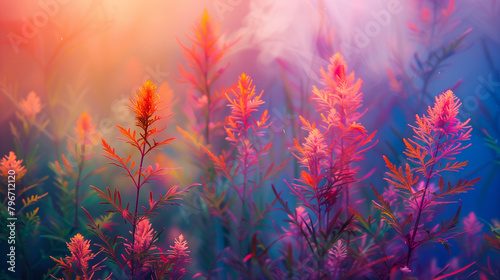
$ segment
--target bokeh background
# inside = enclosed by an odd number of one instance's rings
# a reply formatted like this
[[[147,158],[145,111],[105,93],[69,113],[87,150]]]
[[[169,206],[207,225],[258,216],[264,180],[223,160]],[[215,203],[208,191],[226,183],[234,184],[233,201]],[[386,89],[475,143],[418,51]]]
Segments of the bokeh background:
[[[9,123],[17,123],[15,112],[19,109],[19,101],[33,91],[39,95],[44,106],[42,114],[49,122],[46,131],[35,141],[41,145],[39,164],[33,171],[32,177],[50,176],[40,187],[44,192],[53,190],[53,173],[47,165],[68,152],[66,148],[67,135],[84,109],[92,116],[102,137],[119,147],[117,124],[130,127],[135,121],[127,109],[129,97],[148,79],[158,85],[168,83],[177,102],[171,109],[174,116],[164,123],[170,125],[164,134],[178,138],[151,161],[160,161],[166,165],[183,168],[149,187],[160,191],[164,185],[180,184],[186,186],[199,180],[199,171],[191,164],[184,141],[174,127],[188,127],[191,120],[185,115],[189,85],[177,82],[178,63],[186,64],[178,41],[188,44],[187,35],[205,8],[224,33],[222,40],[239,40],[225,56],[221,64],[231,63],[215,87],[229,87],[243,71],[252,77],[258,91],[264,90],[265,108],[269,110],[273,124],[268,135],[258,140],[264,143],[275,142],[270,160],[280,162],[291,156],[292,140],[306,137],[293,126],[299,114],[312,119],[319,119],[309,101],[312,85],[320,85],[319,68],[327,66],[329,57],[336,52],[343,54],[349,66],[363,82],[365,116],[360,120],[369,132],[377,130],[378,145],[367,154],[367,160],[360,164],[365,174],[374,171],[361,185],[371,182],[381,191],[388,184],[382,179],[386,170],[381,155],[386,155],[396,164],[404,163],[402,138],[411,137],[415,114],[424,114],[439,93],[451,88],[462,101],[460,120],[472,119],[472,146],[459,156],[459,160],[469,160],[469,164],[461,174],[449,174],[447,179],[483,177],[473,191],[459,197],[463,200],[462,216],[474,212],[481,221],[489,222],[500,217],[500,145],[496,145],[500,134],[500,2],[496,0],[417,1],[379,0],[332,1],[278,0],[119,1],[115,0],[84,1],[70,0],[11,1],[0,0],[0,156],[15,149]],[[166,234],[170,241],[183,231],[196,253],[197,226],[193,221],[196,213],[172,207],[160,217],[168,227]],[[107,171],[87,183],[98,186],[117,186],[126,194],[128,181],[110,166]],[[287,192],[282,180],[297,175],[298,166],[293,159],[274,183]],[[432,249],[442,267],[450,257],[443,248],[437,246]],[[359,195],[366,198],[364,213],[371,210],[371,191],[367,188]],[[94,164],[98,167],[106,166],[106,160],[100,156],[100,147],[96,147]],[[198,258],[194,252],[191,272],[196,272]],[[82,205],[99,207],[96,200],[89,199]],[[42,222],[51,220],[41,209]],[[493,140],[488,147],[486,140],[489,136]],[[485,225],[483,232],[490,233]]]

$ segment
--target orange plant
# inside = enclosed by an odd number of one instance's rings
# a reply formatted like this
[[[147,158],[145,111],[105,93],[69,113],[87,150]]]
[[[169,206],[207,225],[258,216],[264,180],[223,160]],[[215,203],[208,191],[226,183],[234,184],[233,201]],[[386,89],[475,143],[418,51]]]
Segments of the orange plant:
[[[199,127],[195,130],[204,136],[204,141],[207,145],[211,143],[210,135],[210,131],[215,129],[220,123],[215,118],[214,114],[221,109],[224,101],[224,95],[217,91],[212,92],[214,83],[225,71],[229,65],[222,67],[218,66],[224,55],[236,42],[221,42],[221,34],[219,32],[219,28],[205,10],[199,21],[192,28],[193,37],[186,35],[192,43],[191,47],[185,46],[179,39],[178,41],[183,50],[183,54],[187,61],[187,70],[179,62],[178,66],[180,70],[179,79],[180,82],[190,83],[195,93],[191,93],[188,98],[196,115],[195,118],[198,122]]]
[[[156,211],[169,205],[179,205],[178,201],[190,187],[180,191],[178,186],[171,187],[165,195],[159,194],[158,200],[153,198],[153,192],[150,191],[148,205],[141,207],[139,198],[141,189],[148,183],[156,179],[169,169],[162,168],[157,164],[145,167],[146,156],[152,151],[171,142],[173,138],[162,140],[157,140],[158,135],[166,128],[157,128],[157,122],[164,117],[159,114],[161,98],[156,92],[156,86],[150,81],[146,81],[140,90],[131,101],[130,109],[134,112],[137,126],[139,130],[117,126],[124,138],[121,139],[138,150],[139,154],[139,167],[134,169],[136,161],[132,159],[132,155],[121,158],[106,140],[101,139],[105,157],[111,160],[110,164],[114,165],[122,169],[124,174],[132,181],[136,191],[134,212],[129,211],[129,203],[124,207],[122,203],[122,196],[116,187],[113,194],[109,188],[104,191],[96,187],[91,186],[104,201],[100,203],[113,206],[105,212],[114,213],[120,213],[125,223],[129,222],[132,227],[129,237],[122,236],[111,238],[106,230],[101,227],[101,222],[95,220],[87,210],[82,207],[90,221],[88,225],[89,230],[101,240],[97,244],[112,262],[116,263],[129,279],[143,278],[150,275],[156,279],[177,278],[186,273],[184,267],[190,261],[185,241],[177,250],[164,253],[155,245],[162,233],[155,230],[149,218],[157,214]],[[60,266],[64,268],[64,264],[59,262]]]

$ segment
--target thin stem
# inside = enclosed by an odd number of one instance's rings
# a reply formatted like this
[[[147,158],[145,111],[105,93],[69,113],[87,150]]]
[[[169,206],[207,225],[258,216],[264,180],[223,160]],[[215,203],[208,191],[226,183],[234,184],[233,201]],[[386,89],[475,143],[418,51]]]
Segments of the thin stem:
[[[423,209],[423,205],[425,200],[426,192],[428,188],[432,174],[433,173],[436,162],[434,160],[436,158],[440,148],[440,141],[443,135],[443,132],[440,132],[438,139],[436,142],[436,149],[432,157],[433,163],[429,171],[426,176],[427,178],[425,186],[420,203],[417,216],[416,223],[415,223],[410,242],[408,242],[408,254],[406,264],[407,268],[408,267],[411,256],[414,248],[415,250],[414,243],[414,242],[419,225]]]
[[[16,233],[15,238],[17,239],[15,244],[19,244],[19,246],[21,250],[21,252],[24,257],[24,261],[27,269],[26,268],[27,278],[25,279],[32,279],[32,268],[31,264],[29,260],[29,254],[26,253],[25,246],[25,241],[22,236],[20,226],[21,226],[19,222],[15,222],[15,229]],[[15,204],[17,205],[20,198],[16,196],[15,200]],[[16,217],[20,214],[21,210],[19,213],[16,209]],[[19,185],[21,184],[20,182]]]
[[[318,221],[319,231],[321,234],[322,230],[322,215],[321,200],[321,196],[319,188],[319,186],[317,186],[316,194],[317,208]]]
[[[247,177],[247,160],[248,156],[246,153],[247,149],[245,147],[245,152],[244,159],[243,161],[244,165],[242,169],[243,177],[243,183],[242,204],[242,211],[240,219],[239,231],[240,237],[239,236],[240,242],[240,257],[243,257],[244,252],[243,252],[245,244],[244,243],[244,233],[245,229],[243,226],[245,218],[245,203],[247,198],[246,195],[247,192],[246,187],[247,187],[246,183],[248,178]]]
[[[139,197],[141,184],[142,169],[144,157],[145,157],[146,141],[144,141],[142,150],[141,151],[141,159],[139,167],[139,175],[138,182],[136,188],[136,198],[134,216],[133,224],[132,241],[132,247],[135,243],[135,235],[137,226]],[[134,265],[135,264],[134,259],[134,253],[132,249],[131,254],[131,268],[132,276],[136,275],[135,274]],[[148,138],[147,137],[147,127],[143,130],[145,130],[145,134],[144,139]]]
[[[488,64],[491,69],[496,80],[499,80],[499,72],[496,68],[494,64],[494,60],[495,61],[492,57],[487,44],[486,40],[483,38],[481,41],[484,52],[487,59]],[[492,90],[490,86],[485,86],[486,90],[491,93],[490,96],[491,96],[495,99],[496,103],[500,103],[500,101],[497,95]]]
[[[20,112],[21,110],[21,108],[19,104],[4,87],[5,86],[0,85],[0,88],[2,92],[12,103]],[[56,137],[51,134],[44,128],[42,130],[42,126],[39,123],[34,120],[33,123],[34,127],[35,126],[52,141],[54,141],[58,140]]]
[[[26,249],[24,246],[25,243],[21,234],[21,227],[19,223],[16,223],[15,228],[17,240],[17,245],[18,243],[20,248],[21,246],[21,253],[23,254],[24,258],[24,262],[26,265],[26,270],[27,276],[26,274],[27,279],[32,279],[31,273],[32,269],[30,261],[29,254],[26,253]],[[19,197],[14,198],[16,205],[19,200]],[[16,217],[18,213],[16,213]]]
[[[433,46],[433,43],[435,36],[437,17],[437,6],[436,1],[433,1],[433,23],[431,28],[431,32],[429,40],[429,52],[430,50],[431,52],[430,48],[434,47]]]
[[[204,52],[204,67],[203,69],[205,93],[207,98],[207,109],[205,121],[205,134],[207,147],[210,143],[210,139],[209,141],[210,133],[209,127],[210,121],[210,112],[211,102],[209,85],[207,80],[208,78],[209,65],[207,48],[205,45]],[[209,40],[205,37],[205,41]]]
[[[78,209],[79,209],[78,205],[79,191],[81,176],[83,170],[83,166],[85,158],[85,145],[82,145],[82,153],[78,167],[78,174],[77,179],[75,185],[75,211],[74,224],[74,228],[78,228]]]
[[[27,278],[25,279],[32,279],[32,274],[31,276],[32,271],[32,267],[29,258],[29,254],[26,253],[25,244],[25,240],[23,240],[23,238],[21,234],[20,223],[16,222],[15,227],[17,241],[16,241],[19,246],[21,250],[22,255],[24,256],[24,260],[26,267]],[[20,197],[16,197],[15,201],[17,205],[17,203]],[[16,213],[16,217],[18,213]]]
[[[210,113],[211,101],[209,88],[208,84],[206,84],[206,88],[207,102],[207,110],[206,114],[205,133],[207,147],[210,143],[210,139],[209,141],[210,134],[210,130],[209,128],[210,122]],[[205,77],[206,79],[206,76]]]
[[[78,202],[79,198],[78,194],[79,194],[80,181],[82,170],[82,169],[80,165],[79,170],[76,184],[75,185],[75,209],[74,224],[74,228],[78,228]]]
[[[344,163],[345,165],[345,169],[346,173],[349,172],[349,167],[347,162],[345,159],[345,148],[343,136],[345,135],[342,135],[340,140],[341,150],[341,164],[342,164],[341,168],[344,169]],[[344,127],[344,128],[347,127],[347,117],[345,111],[346,110],[343,101],[344,103],[344,94],[342,91],[342,97],[340,106],[342,107],[340,108],[341,114],[341,120],[340,120]],[[349,217],[349,209],[348,211],[349,203],[349,184],[345,184],[346,198],[346,217]]]
[[[318,267],[317,272],[317,280],[320,280],[321,278],[320,271],[322,266],[321,263],[320,259],[318,257],[317,264]]]
[[[24,256],[24,260],[26,265],[27,279],[32,279],[31,273],[32,271],[32,267],[29,258],[29,254],[27,254],[25,248],[24,244],[24,240],[22,240],[21,234],[20,227],[18,223],[16,223],[16,233],[18,237],[19,245],[21,249],[22,255]]]

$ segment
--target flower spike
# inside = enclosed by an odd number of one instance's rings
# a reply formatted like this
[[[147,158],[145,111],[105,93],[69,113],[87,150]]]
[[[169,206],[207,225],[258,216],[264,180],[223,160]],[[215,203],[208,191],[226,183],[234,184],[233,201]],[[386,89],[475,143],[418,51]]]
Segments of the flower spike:
[[[161,116],[155,115],[157,111],[161,109],[159,106],[161,99],[159,95],[155,92],[157,87],[148,79],[143,85],[139,92],[139,94],[135,93],[135,100],[130,98],[131,104],[130,109],[134,112],[136,116],[137,126],[147,131],[150,126],[155,122],[160,119]]]

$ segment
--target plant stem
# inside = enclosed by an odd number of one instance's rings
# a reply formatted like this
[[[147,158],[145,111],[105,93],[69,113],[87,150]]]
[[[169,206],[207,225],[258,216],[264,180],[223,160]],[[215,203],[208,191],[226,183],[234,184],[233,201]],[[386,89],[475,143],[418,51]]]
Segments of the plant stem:
[[[26,252],[24,244],[24,240],[22,238],[21,232],[20,228],[19,223],[16,223],[16,233],[18,237],[18,241],[22,254],[24,257],[25,264],[27,269],[26,270],[26,279],[32,279],[32,274],[31,276],[32,269],[31,264],[29,260],[29,256]]]
[[[205,121],[205,134],[207,147],[210,143],[209,137],[210,135],[209,127],[210,121],[210,109],[211,105],[210,92],[208,81],[207,82],[208,76],[208,71],[209,65],[207,48],[205,46],[204,51],[204,66],[203,70],[204,80],[205,93],[207,98],[207,109]],[[205,37],[205,41],[209,40]]]
[[[82,145],[82,153],[78,167],[78,174],[77,179],[75,185],[75,213],[74,224],[74,228],[78,228],[78,205],[79,189],[81,182],[80,183],[81,177],[81,175],[83,170],[83,166],[85,158],[85,145]]]
[[[207,107],[205,127],[205,134],[207,147],[210,143],[210,139],[209,141],[210,133],[209,127],[210,121],[210,113],[211,101],[209,88],[208,84],[205,84],[206,88],[205,87],[205,91],[207,98]],[[206,80],[206,75],[205,78]]]
[[[247,196],[246,198],[247,189],[246,191],[247,186],[246,181],[247,183],[247,162],[248,156],[246,153],[247,149],[245,147],[245,153],[243,161],[244,165],[242,169],[243,177],[243,183],[242,204],[242,211],[240,219],[239,229],[240,249],[240,258],[244,258],[244,246],[247,244],[244,244],[244,233],[245,229],[243,226],[245,219],[245,207]]]
[[[21,111],[21,108],[19,104],[14,98],[11,94],[4,86],[0,84],[0,89],[3,94],[9,99],[16,108],[17,110]],[[49,138],[52,141],[54,141],[59,140],[44,128],[42,130],[42,125],[35,121],[33,121],[33,125]]]
[[[436,158],[439,151],[440,145],[440,141],[443,135],[443,132],[440,132],[438,139],[436,142],[436,149],[433,154],[432,159],[434,161],[429,171],[426,176],[427,178],[425,186],[420,203],[419,207],[416,221],[412,234],[411,239],[408,243],[408,254],[406,264],[407,268],[408,267],[411,256],[414,248],[415,250],[414,243],[414,242],[419,225],[425,199],[426,194],[434,168],[434,167],[436,163],[435,158]]]
[[[136,188],[136,198],[134,216],[133,222],[132,243],[132,248],[135,243],[135,235],[137,226],[139,197],[139,193],[141,185],[141,181],[143,161],[145,156],[146,142],[145,140],[141,151],[141,159],[139,167],[139,175],[138,182]],[[131,253],[131,272],[133,277],[135,274],[135,270],[134,264],[135,266],[134,257],[134,253],[132,249]],[[147,139],[147,127],[143,130],[145,130],[145,134],[144,139]]]
[[[80,166],[79,171],[76,184],[75,185],[75,211],[74,224],[74,228],[78,228],[78,196],[80,184],[80,179],[82,171],[82,169]]]
[[[317,271],[317,280],[320,280],[320,274],[321,264],[319,258],[317,261],[318,270]]]
[[[345,155],[345,148],[343,136],[342,134],[342,138],[340,139],[341,151],[341,162],[342,166],[341,167],[343,171],[345,167],[345,172],[348,173],[349,171],[349,165]],[[344,127],[344,130],[347,126],[347,117],[345,113],[345,108],[343,103],[344,99],[343,97],[342,99],[341,106],[340,111],[341,109],[341,120],[340,120]],[[348,211],[350,198],[349,195],[349,184],[345,184],[346,202],[346,210],[345,208],[346,214],[346,218],[349,217],[349,209]],[[343,130],[343,135],[345,132]]]

